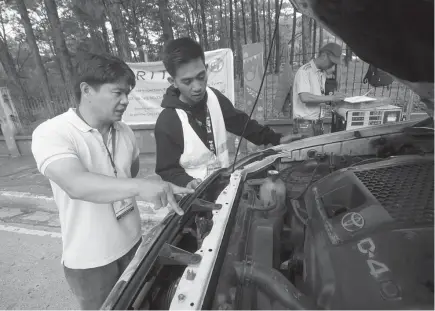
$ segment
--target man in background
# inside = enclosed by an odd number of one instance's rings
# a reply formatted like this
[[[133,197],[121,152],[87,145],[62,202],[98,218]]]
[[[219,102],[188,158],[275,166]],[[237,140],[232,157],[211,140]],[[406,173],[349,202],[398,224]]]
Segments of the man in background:
[[[293,84],[293,125],[294,133],[304,134],[308,136],[315,136],[323,134],[323,122],[320,117],[321,107],[328,103],[335,103],[343,101],[345,96],[340,94],[330,95],[325,94],[326,71],[336,65],[341,64],[341,48],[338,44],[332,43],[328,43],[320,49],[318,57],[312,60],[308,63],[300,67],[296,73]]]

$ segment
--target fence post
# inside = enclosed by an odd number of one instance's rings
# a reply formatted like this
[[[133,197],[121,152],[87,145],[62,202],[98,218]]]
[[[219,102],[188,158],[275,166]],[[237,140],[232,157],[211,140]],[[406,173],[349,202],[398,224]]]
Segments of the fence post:
[[[408,122],[411,118],[411,115],[413,107],[414,96],[414,92],[411,90],[410,91],[410,95],[411,93],[410,99],[406,105],[406,119]]]
[[[4,136],[9,153],[14,157],[21,156],[17,145],[15,140],[15,136],[19,129],[21,129],[21,123],[10,95],[9,91],[7,87],[0,87],[0,127]]]

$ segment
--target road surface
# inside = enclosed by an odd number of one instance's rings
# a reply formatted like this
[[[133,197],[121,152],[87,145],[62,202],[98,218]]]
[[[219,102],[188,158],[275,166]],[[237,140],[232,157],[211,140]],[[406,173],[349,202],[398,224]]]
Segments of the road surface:
[[[9,309],[75,309],[79,307],[68,287],[64,277],[61,262],[61,252],[62,248],[57,208],[53,200],[50,186],[47,179],[38,173],[32,156],[12,158],[0,157],[0,310]],[[146,230],[164,217],[168,210],[161,210],[157,213],[139,204],[142,220],[142,230]],[[155,178],[159,179],[154,173],[154,156],[142,156],[140,177]]]
[[[62,247],[58,216],[55,211],[46,211],[29,208],[25,205],[14,203],[0,202],[0,310],[35,309],[78,309],[78,305],[69,289],[63,274],[61,262],[61,253]],[[144,230],[154,225],[156,221],[146,221],[142,223]]]

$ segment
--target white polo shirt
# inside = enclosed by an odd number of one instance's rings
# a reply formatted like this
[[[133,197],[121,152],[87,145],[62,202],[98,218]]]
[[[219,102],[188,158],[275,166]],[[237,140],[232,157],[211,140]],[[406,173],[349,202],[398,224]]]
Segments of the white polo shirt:
[[[115,216],[112,204],[98,204],[85,201],[71,199],[66,192],[50,180],[55,202],[58,206],[63,245],[62,263],[67,267],[73,269],[84,269],[104,266],[124,256],[141,238],[140,214],[134,200],[135,209],[119,220]],[[114,176],[113,169],[102,136],[97,130],[92,128],[76,115],[75,109],[71,109],[62,114],[44,122],[35,129],[32,136],[32,152],[36,161],[39,171],[44,175],[48,165],[56,160],[66,158],[78,158],[84,167],[92,173]],[[113,127],[116,131],[115,142],[115,163],[119,177],[131,177],[131,166],[134,159],[139,156],[139,152],[133,131],[124,122],[115,122]],[[112,152],[111,136],[107,141],[108,149]]]
[[[307,105],[300,100],[299,94],[305,92],[310,93],[314,95],[325,95],[321,93],[325,88],[326,76],[325,72],[317,68],[313,60],[298,69],[294,78],[293,87],[293,119],[298,118],[310,120],[316,120],[319,118],[320,110],[320,105]]]

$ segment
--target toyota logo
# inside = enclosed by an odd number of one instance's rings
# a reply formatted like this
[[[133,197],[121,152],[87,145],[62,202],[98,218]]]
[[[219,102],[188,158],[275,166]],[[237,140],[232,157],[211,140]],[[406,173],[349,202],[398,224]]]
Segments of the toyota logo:
[[[343,227],[346,231],[351,232],[357,231],[363,228],[365,223],[365,221],[361,214],[353,212],[344,215],[341,221],[341,223]]]

